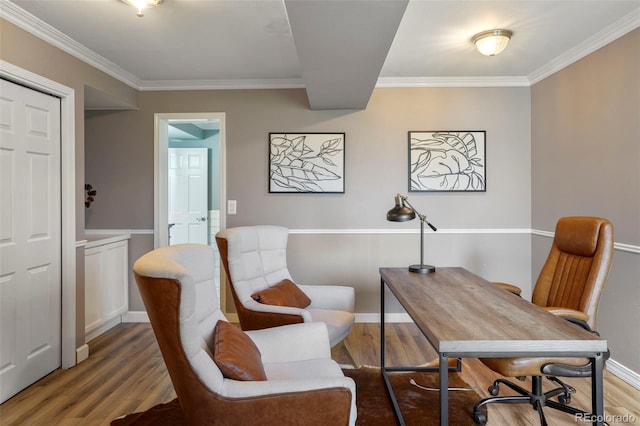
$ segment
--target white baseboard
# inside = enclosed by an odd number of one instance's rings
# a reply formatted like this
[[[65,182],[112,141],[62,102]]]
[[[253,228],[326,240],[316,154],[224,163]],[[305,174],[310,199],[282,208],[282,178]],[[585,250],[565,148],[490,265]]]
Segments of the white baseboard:
[[[636,389],[640,390],[640,374],[637,373],[626,367],[613,359],[609,359],[606,363],[606,370],[627,383]]]
[[[89,342],[105,332],[118,325],[122,322],[123,315],[118,315],[99,327],[96,328],[90,331],[85,331],[85,343]]]
[[[86,343],[80,347],[76,349],[76,365],[87,359],[89,356],[89,347]]]
[[[125,323],[148,323],[149,321],[148,315],[146,311],[129,311],[123,315],[122,322]]]
[[[385,313],[385,322],[390,323],[404,323],[413,322],[410,316],[406,313]],[[355,323],[380,323],[381,315],[378,313],[356,313]]]

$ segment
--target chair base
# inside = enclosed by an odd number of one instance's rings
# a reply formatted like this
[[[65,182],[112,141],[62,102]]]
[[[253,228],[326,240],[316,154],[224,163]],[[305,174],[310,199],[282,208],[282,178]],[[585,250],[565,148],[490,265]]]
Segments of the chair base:
[[[511,404],[528,403],[537,411],[540,419],[541,426],[547,426],[547,422],[543,411],[543,407],[547,407],[567,413],[576,415],[579,414],[587,418],[592,414],[567,405],[571,400],[571,393],[575,393],[575,389],[555,377],[548,377],[548,379],[560,385],[559,387],[544,393],[542,391],[542,376],[532,376],[532,390],[528,391],[520,386],[504,379],[497,379],[488,389],[493,397],[485,398],[476,403],[473,410],[473,415],[475,423],[484,424],[487,422],[487,415],[480,409],[486,405],[492,403]],[[499,384],[503,384],[520,394],[520,396],[497,396],[499,391]],[[550,399],[557,396],[559,402]]]

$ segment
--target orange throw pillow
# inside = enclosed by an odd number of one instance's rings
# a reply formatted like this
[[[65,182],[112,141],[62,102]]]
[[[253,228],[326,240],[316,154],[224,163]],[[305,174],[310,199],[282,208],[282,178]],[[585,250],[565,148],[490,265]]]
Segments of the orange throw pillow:
[[[263,381],[267,380],[261,358],[260,351],[252,340],[239,327],[224,321],[218,321],[214,329],[213,356],[214,361],[221,371],[223,376],[234,380],[247,381]]]
[[[301,308],[305,308],[311,304],[311,301],[305,293],[294,283],[288,279],[284,279],[275,285],[255,293],[251,297],[255,300],[260,303],[271,305]]]

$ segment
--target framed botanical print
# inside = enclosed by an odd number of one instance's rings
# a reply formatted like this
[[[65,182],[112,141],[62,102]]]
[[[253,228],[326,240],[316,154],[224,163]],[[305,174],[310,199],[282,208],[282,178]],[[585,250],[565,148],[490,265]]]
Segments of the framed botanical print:
[[[344,179],[345,167],[345,133],[269,133],[269,193],[344,193],[345,189]]]
[[[485,153],[486,131],[410,131],[408,135],[409,143],[409,192],[486,192],[486,158]]]

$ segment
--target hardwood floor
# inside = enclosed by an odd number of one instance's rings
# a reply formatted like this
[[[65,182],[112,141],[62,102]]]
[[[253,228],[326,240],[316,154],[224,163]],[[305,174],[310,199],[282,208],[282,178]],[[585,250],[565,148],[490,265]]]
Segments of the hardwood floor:
[[[145,410],[156,404],[173,399],[175,394],[149,324],[121,324],[90,342],[90,358],[70,370],[57,370],[15,396],[0,406],[0,422],[2,426],[23,425],[108,425],[112,419],[128,413]],[[388,365],[415,365],[431,361],[436,355],[414,324],[389,324],[386,329],[387,350],[385,354]],[[629,416],[630,423],[640,423],[640,392],[609,373],[605,371],[605,413],[612,416]],[[347,341],[353,357],[364,365],[378,366],[380,357],[379,324],[357,323]],[[538,425],[537,414],[527,405],[494,405],[489,408],[489,425]],[[482,396],[488,396],[486,389],[496,376],[476,359],[464,359],[461,375]],[[590,383],[588,379],[575,379],[567,381],[578,390],[571,403],[585,408],[590,408]],[[571,415],[545,410],[551,425],[579,425]],[[337,349],[333,354],[336,361],[346,364],[349,359]]]

